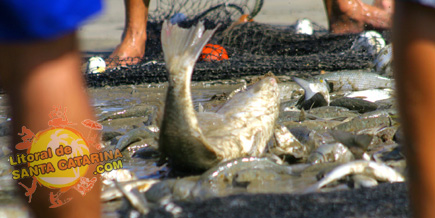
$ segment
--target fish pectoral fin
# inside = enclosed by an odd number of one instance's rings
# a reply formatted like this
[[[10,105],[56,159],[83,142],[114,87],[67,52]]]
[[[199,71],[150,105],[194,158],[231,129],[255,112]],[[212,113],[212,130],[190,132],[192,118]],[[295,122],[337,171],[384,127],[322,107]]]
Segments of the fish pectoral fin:
[[[261,131],[257,131],[252,137],[253,137],[253,142],[251,148],[248,153],[249,156],[257,156],[261,154],[258,154],[259,144],[261,143],[262,133]]]
[[[199,168],[207,169],[213,166],[219,162],[219,158],[212,146],[211,147],[205,138],[201,135],[199,138],[195,138],[195,139],[191,141],[191,144],[189,144],[188,152],[191,153],[192,159],[195,165]],[[188,158],[188,156],[185,157]]]

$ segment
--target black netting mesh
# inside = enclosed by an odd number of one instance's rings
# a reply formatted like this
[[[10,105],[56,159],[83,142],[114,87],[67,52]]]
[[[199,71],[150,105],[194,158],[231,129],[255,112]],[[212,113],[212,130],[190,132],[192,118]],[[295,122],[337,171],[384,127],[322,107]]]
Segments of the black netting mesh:
[[[260,11],[264,0],[157,0],[155,7],[150,8],[149,21],[152,22],[160,22],[165,19],[167,19],[177,13],[183,13],[189,20],[208,19],[220,22],[229,22],[237,19],[244,14],[250,14],[254,16]]]
[[[321,70],[332,71],[348,69],[361,69],[370,67],[373,57],[364,52],[357,52],[350,49],[358,34],[352,34],[338,35],[330,34],[323,28],[314,24],[314,35],[296,35],[294,26],[281,26],[251,22],[233,25],[234,17],[229,20],[221,20],[211,16],[196,16],[193,12],[188,14],[189,19],[179,25],[187,27],[197,22],[197,17],[201,17],[205,22],[207,28],[214,28],[219,22],[221,25],[210,43],[221,45],[225,48],[229,56],[228,60],[210,62],[200,61],[196,64],[192,80],[199,81],[236,78],[251,75],[260,75],[271,71],[277,75],[289,75],[308,76]],[[161,22],[160,18],[167,18],[180,8],[184,8],[183,3],[188,1],[175,1],[175,5],[167,12],[162,11],[159,15],[154,15],[153,20],[149,22],[147,31],[148,37],[145,56],[138,65],[110,69],[102,74],[87,74],[88,85],[95,87],[109,85],[136,84],[152,82],[162,82],[167,80],[160,39]],[[209,11],[203,8],[223,8],[215,6],[225,1],[193,1],[191,8],[198,7],[205,7],[194,12]],[[258,1],[240,0],[233,3],[241,2],[239,8],[246,10],[250,13],[258,7]],[[382,34],[388,43],[389,39],[388,32]],[[115,59],[107,61],[119,61]]]

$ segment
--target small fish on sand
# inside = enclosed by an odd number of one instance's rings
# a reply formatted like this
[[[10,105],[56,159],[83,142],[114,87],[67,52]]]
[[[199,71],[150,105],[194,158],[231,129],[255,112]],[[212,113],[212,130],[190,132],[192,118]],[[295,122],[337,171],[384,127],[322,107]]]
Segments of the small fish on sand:
[[[384,164],[371,161],[361,160],[350,162],[339,166],[327,174],[326,173],[325,177],[315,184],[308,188],[302,193],[307,193],[316,191],[329,184],[334,181],[338,180],[348,175],[355,174],[360,174],[369,175],[379,181],[394,182],[401,182],[405,181],[405,177],[394,169]]]

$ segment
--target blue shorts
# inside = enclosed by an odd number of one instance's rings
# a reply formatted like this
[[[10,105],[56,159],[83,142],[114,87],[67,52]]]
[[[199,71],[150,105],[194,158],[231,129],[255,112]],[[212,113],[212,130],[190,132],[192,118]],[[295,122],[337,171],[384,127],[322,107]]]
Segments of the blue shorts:
[[[7,42],[41,40],[55,38],[74,31],[78,29],[79,25],[87,18],[92,15],[101,10],[102,6],[101,0],[0,0],[0,41]]]

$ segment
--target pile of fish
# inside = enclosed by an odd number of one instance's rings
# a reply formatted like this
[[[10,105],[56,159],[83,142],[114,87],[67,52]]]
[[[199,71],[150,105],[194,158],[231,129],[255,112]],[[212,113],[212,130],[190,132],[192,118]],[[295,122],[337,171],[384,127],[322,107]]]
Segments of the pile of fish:
[[[375,186],[381,183],[403,182],[406,176],[405,171],[406,163],[402,150],[402,136],[394,94],[394,82],[392,78],[392,48],[376,32],[364,32],[355,42],[351,49],[367,52],[374,56],[373,70],[327,72],[308,78],[278,76],[268,73],[261,77],[191,83],[190,79],[194,65],[203,47],[214,32],[200,24],[187,31],[166,22],[162,28],[162,39],[169,83],[99,88],[90,90],[100,122],[103,126],[102,141],[106,150],[120,149],[123,153],[123,168],[102,174],[103,182],[102,200],[105,204],[105,213],[120,213],[124,216],[135,217],[139,214],[146,214],[153,208],[159,207],[175,215],[181,213],[181,208],[176,205],[176,201],[197,201],[236,194],[277,193],[302,194],[316,192],[325,192]],[[4,147],[9,141],[6,136],[11,134],[10,119],[0,116],[0,160],[0,177],[11,185],[10,167],[6,160],[10,151]],[[300,34],[312,34],[312,25],[306,20],[300,20],[297,28]],[[101,73],[104,69],[104,60],[92,59],[92,70]],[[5,100],[0,97],[0,111],[5,114]],[[6,186],[1,182],[0,191],[4,191]]]
[[[347,71],[326,73],[307,79],[268,75],[262,78],[247,78],[236,81],[221,81],[190,83],[190,75],[197,56],[188,57],[187,66],[177,62],[178,54],[171,53],[175,49],[165,50],[165,54],[170,82],[164,85],[167,90],[165,105],[156,102],[153,106],[134,106],[113,111],[100,111],[100,121],[106,127],[103,131],[103,139],[106,149],[120,148],[124,153],[126,168],[103,174],[104,182],[102,200],[108,204],[119,198],[125,199],[119,213],[129,216],[148,213],[152,207],[160,207],[175,215],[181,212],[181,208],[176,205],[175,201],[195,201],[236,194],[251,193],[290,193],[299,194],[341,190],[363,187],[371,187],[384,182],[403,182],[405,178],[405,161],[400,143],[402,135],[394,98],[394,80],[366,71]],[[198,97],[194,87],[221,87],[230,83],[234,89],[222,94]],[[197,42],[204,44],[211,33],[202,33],[203,27],[197,26],[195,32],[187,31],[184,35],[199,36],[193,40],[185,38],[194,48]],[[164,24],[162,33],[169,37],[179,30],[169,24]],[[181,56],[195,49],[188,46],[181,48]],[[254,115],[264,126],[249,128],[259,122],[251,119]],[[130,95],[140,95],[134,89]],[[162,92],[157,99],[165,99]],[[145,170],[132,170],[140,166]],[[230,148],[230,154],[222,150]],[[278,93],[275,101],[273,91]],[[226,140],[216,139],[216,135]],[[115,131],[123,128],[124,132]]]
[[[161,208],[175,215],[182,212],[176,201],[197,201],[236,194],[277,193],[302,194],[316,192],[325,192],[375,186],[381,183],[404,182],[406,162],[402,150],[402,136],[394,94],[394,81],[392,77],[391,45],[386,45],[376,33],[364,33],[355,42],[353,49],[370,52],[375,58],[372,70],[328,72],[309,78],[278,76],[268,73],[261,77],[191,83],[190,78],[196,60],[202,48],[214,31],[205,29],[201,24],[189,30],[181,30],[176,26],[165,23],[162,29],[162,38],[169,83],[99,88],[90,90],[100,122],[104,127],[101,139],[106,150],[120,149],[123,153],[123,168],[102,174],[103,182],[102,200],[105,204],[105,213],[120,213],[124,216],[135,216],[148,213],[152,208]],[[6,136],[10,134],[10,121],[2,116],[0,126],[0,145],[9,144]],[[5,160],[6,166],[0,166],[0,176],[10,178],[10,167]],[[5,148],[0,154],[2,160],[6,159],[9,151]]]

